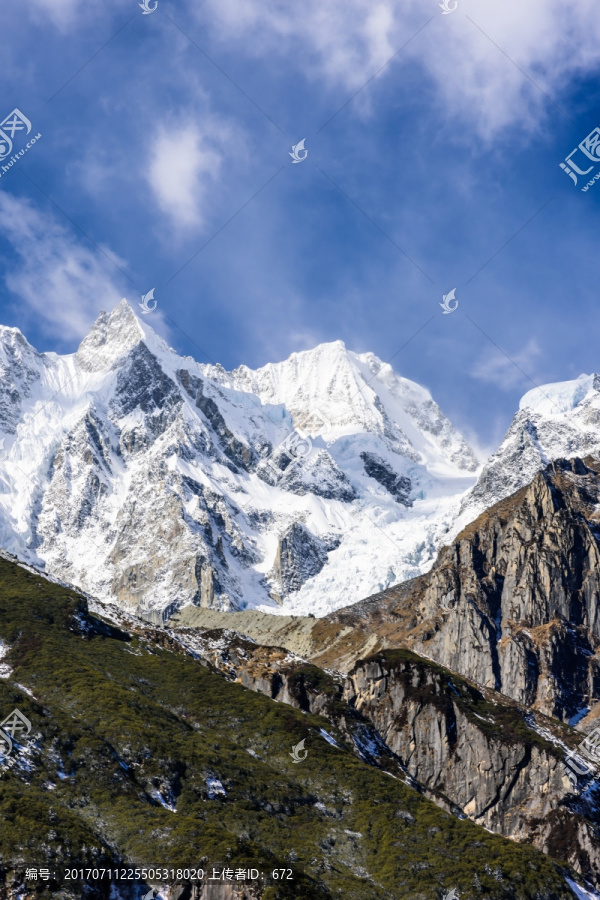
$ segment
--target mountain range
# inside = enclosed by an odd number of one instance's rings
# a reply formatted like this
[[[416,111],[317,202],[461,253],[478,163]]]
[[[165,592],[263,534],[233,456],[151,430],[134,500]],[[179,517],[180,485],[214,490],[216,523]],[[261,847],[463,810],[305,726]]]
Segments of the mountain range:
[[[499,450],[483,465],[425,388],[401,376],[371,353],[356,354],[337,340],[252,371],[243,365],[231,372],[178,355],[123,300],[111,313],[102,312],[75,354],[38,353],[17,329],[0,327],[0,545],[10,553],[91,594],[161,622],[188,604],[219,610],[253,609],[320,616],[429,570],[440,547],[483,510],[515,491],[551,460],[600,450],[600,378],[592,375],[527,393]]]

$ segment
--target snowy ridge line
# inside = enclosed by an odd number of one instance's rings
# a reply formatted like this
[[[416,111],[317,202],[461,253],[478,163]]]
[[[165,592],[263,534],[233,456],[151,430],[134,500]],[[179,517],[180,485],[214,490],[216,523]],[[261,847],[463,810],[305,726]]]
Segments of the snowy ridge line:
[[[474,481],[478,463],[473,453],[424,388],[399,376],[372,354],[354,354],[337,341],[254,371],[243,366],[231,373],[178,355],[123,301],[110,314],[102,313],[74,355],[38,354],[16,329],[0,328],[0,437],[6,449],[0,464],[0,545],[30,564],[100,600],[154,615],[158,624],[187,603],[223,610],[257,608],[274,613],[310,612],[320,615],[427,569],[455,516],[462,494]],[[296,431],[305,437],[304,450],[283,440]]]
[[[276,614],[323,615],[428,571],[441,547],[480,512],[525,484],[548,460],[600,451],[600,377],[592,375],[527,393],[501,446],[480,472],[477,457],[425,388],[403,377],[371,353],[354,353],[337,340],[254,370],[242,365],[232,372],[177,355],[123,300],[111,313],[102,313],[75,354],[38,354],[17,329],[0,328],[0,525],[0,546],[68,586],[161,623],[187,604],[225,611],[256,609]]]

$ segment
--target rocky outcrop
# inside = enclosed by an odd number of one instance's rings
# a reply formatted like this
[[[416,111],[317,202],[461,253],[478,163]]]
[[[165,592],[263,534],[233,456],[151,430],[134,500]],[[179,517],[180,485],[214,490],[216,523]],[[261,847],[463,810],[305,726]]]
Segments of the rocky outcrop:
[[[517,840],[531,842],[545,852],[557,853],[594,883],[600,882],[600,815],[595,801],[597,786],[581,798],[571,787],[562,764],[565,748],[563,739],[572,740],[568,732],[541,718],[537,723],[519,707],[498,699],[494,692],[480,692],[461,679],[407,651],[389,651],[358,663],[348,676],[343,698],[376,727],[379,735],[414,779],[432,792],[447,798],[477,824]]]
[[[437,662],[479,684],[565,722],[600,699],[600,513],[600,462],[587,458],[553,462],[528,485],[491,508],[460,533],[453,544],[441,550],[432,571],[323,618],[313,627],[313,659],[320,664],[348,671],[357,659],[389,647],[406,647]]]
[[[410,640],[414,648],[460,673],[565,721],[600,697],[600,659],[596,656],[600,643],[600,555],[597,504],[600,497],[600,465],[591,459],[556,462],[534,477],[530,485],[488,511],[458,536],[453,546],[443,549],[422,591],[411,597],[423,621]]]
[[[321,571],[327,560],[327,550],[323,542],[315,538],[302,523],[296,522],[291,525],[279,538],[274,566],[272,572],[273,585],[270,595],[280,603],[290,594],[300,589],[307,579]]]
[[[407,507],[411,507],[410,493],[412,489],[412,483],[410,479],[394,472],[392,468],[374,454],[366,452],[362,452],[360,456],[363,462],[366,474],[370,477],[374,479],[386,489],[397,501]]]

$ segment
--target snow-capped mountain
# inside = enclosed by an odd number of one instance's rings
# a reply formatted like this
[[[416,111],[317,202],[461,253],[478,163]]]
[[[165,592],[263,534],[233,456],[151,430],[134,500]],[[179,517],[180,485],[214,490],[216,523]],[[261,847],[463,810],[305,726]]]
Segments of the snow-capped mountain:
[[[475,486],[464,498],[459,516],[450,533],[454,535],[483,511],[529,483],[535,474],[553,460],[587,455],[600,456],[600,375],[580,375],[574,380],[544,385],[530,391],[524,395],[505,437],[498,449],[487,461]]]
[[[464,492],[474,484],[478,463],[471,449],[422,387],[402,377],[371,354],[353,354],[340,342],[325,344],[254,371],[242,366],[232,373],[179,356],[122,302],[110,314],[102,313],[74,355],[38,354],[17,329],[0,328],[0,541],[2,547],[101,598],[165,615],[188,602],[221,609],[260,607],[274,611],[324,613],[426,570],[455,517]]]

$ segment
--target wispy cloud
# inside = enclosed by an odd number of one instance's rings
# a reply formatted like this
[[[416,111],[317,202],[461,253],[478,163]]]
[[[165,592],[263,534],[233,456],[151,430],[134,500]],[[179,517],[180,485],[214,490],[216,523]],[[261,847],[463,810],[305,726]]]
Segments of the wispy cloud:
[[[38,19],[44,21],[50,21],[59,31],[64,32],[71,30],[84,17],[88,18],[95,14],[99,16],[107,13],[107,1],[109,7],[116,7],[114,0],[88,0],[84,3],[79,0],[25,0],[22,6],[27,8],[33,19]]]
[[[159,208],[169,217],[177,228],[184,229],[204,223],[207,197],[211,184],[218,179],[223,159],[223,147],[229,136],[228,129],[214,124],[202,130],[193,123],[176,128],[162,129],[154,143],[147,171],[147,178]]]
[[[110,309],[124,296],[126,282],[119,272],[101,252],[92,246],[85,246],[52,215],[42,212],[27,199],[0,192],[0,236],[8,241],[12,247],[13,255],[7,265],[4,276],[7,287],[25,305],[29,318],[35,317],[46,333],[67,340],[77,339],[86,334],[101,308]],[[109,253],[118,265],[125,265],[111,249]]]
[[[472,368],[470,374],[477,380],[494,385],[502,390],[510,391],[518,387],[522,387],[528,390],[532,387],[530,379],[535,379],[534,373],[537,361],[541,354],[541,350],[535,339],[531,338],[520,351],[510,354],[510,358],[497,350],[491,352],[485,351]]]
[[[380,68],[431,16],[435,21],[403,50],[398,60],[417,64],[428,73],[439,97],[440,116],[465,118],[481,135],[489,139],[501,129],[514,124],[532,130],[545,109],[553,108],[546,97],[531,83],[521,69],[553,98],[559,99],[569,78],[598,69],[597,45],[600,39],[600,23],[596,0],[531,0],[525,6],[518,0],[482,4],[480,0],[460,0],[455,15],[443,17],[436,3],[425,5],[417,0],[406,0],[402,4],[389,0],[330,0],[326,3],[314,0],[293,4],[280,0],[207,0],[201,15],[208,9],[207,23],[222,40],[243,42],[245,53],[289,59],[288,65],[300,68],[310,80],[325,80],[327,86],[355,90]],[[383,72],[383,77],[393,77],[393,66]]]

